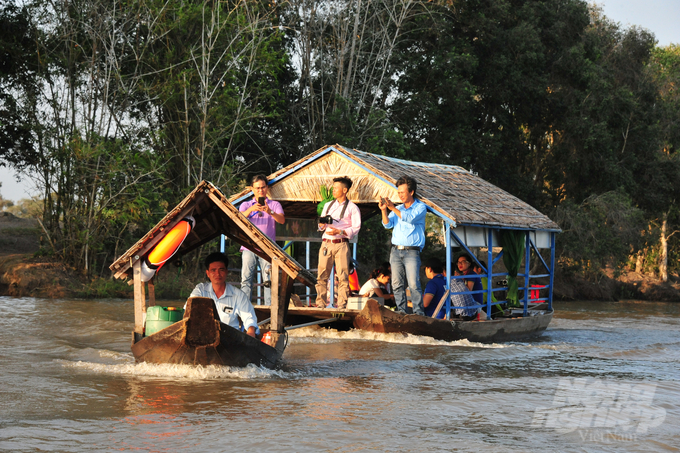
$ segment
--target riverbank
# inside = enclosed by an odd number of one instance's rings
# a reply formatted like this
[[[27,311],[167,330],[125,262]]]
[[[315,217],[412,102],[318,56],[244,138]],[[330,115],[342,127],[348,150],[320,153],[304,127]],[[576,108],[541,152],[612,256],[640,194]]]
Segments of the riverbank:
[[[0,255],[0,296],[52,298],[87,298],[91,299],[104,298],[132,298],[132,287],[126,281],[109,278],[87,277],[62,263],[46,257],[38,257],[28,254],[12,254],[10,255]],[[166,278],[161,280],[156,291],[156,296],[160,299],[177,299],[186,298],[196,283],[184,278],[177,278],[165,275]]]
[[[48,257],[35,256],[31,254],[0,254],[0,296],[55,298],[132,298],[132,288],[124,281],[100,278],[93,279],[79,274],[73,269]],[[631,272],[623,275],[616,279],[604,276],[597,282],[589,281],[574,275],[569,275],[559,271],[556,274],[554,296],[555,300],[597,300],[610,301],[624,299],[630,299],[671,302],[680,302],[680,282],[675,278],[667,283],[642,275]],[[170,278],[157,286],[157,298],[180,299],[193,288],[193,283],[180,278]]]
[[[664,282],[652,276],[630,272],[624,273],[615,278],[612,272],[607,272],[600,276],[599,281],[591,281],[570,273],[557,269],[555,276],[555,285],[554,296],[555,300],[571,301],[576,300],[596,300],[609,301],[634,299],[639,300],[669,302],[680,302],[680,282],[677,277],[671,276],[668,282]]]
[[[132,298],[132,288],[125,282],[108,278],[90,278],[48,256],[41,255],[41,228],[36,220],[18,218],[8,213],[0,213],[0,296],[55,298]],[[680,302],[680,279],[673,275],[667,283],[649,276],[628,272],[615,278],[612,272],[605,273],[596,283],[558,269],[555,276],[555,300],[611,300],[630,299],[671,302]],[[163,273],[162,280],[156,287],[157,298],[176,299],[186,297],[195,283],[179,276]]]

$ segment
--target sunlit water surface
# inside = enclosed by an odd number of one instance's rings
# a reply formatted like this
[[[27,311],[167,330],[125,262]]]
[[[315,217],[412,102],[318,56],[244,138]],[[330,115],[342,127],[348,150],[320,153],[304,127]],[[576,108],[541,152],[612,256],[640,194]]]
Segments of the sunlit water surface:
[[[52,300],[0,297],[0,374],[0,451],[245,451],[347,452],[368,451],[413,452],[434,451],[506,452],[561,451],[680,451],[680,305],[632,301],[612,303],[586,302],[556,304],[556,315],[546,333],[533,341],[486,345],[464,341],[449,343],[422,337],[309,328],[292,331],[281,369],[210,367],[136,364],[130,352],[130,332],[133,327],[132,303],[115,300]],[[609,414],[608,418],[592,418],[594,407]],[[564,394],[579,397],[565,402]]]

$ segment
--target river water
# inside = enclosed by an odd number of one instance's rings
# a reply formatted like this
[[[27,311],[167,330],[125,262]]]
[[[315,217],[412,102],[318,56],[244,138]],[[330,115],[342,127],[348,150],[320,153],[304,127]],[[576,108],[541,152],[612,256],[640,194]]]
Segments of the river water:
[[[54,300],[0,297],[0,368],[2,387],[0,395],[0,451],[140,451],[163,452],[185,451],[406,452],[441,451],[500,452],[680,451],[680,304],[626,301],[613,303],[592,302],[556,303],[556,316],[547,331],[534,341],[484,345],[464,341],[449,343],[419,337],[306,328],[292,331],[281,369],[201,367],[135,364],[130,351],[130,332],[133,327],[132,303],[118,300]]]

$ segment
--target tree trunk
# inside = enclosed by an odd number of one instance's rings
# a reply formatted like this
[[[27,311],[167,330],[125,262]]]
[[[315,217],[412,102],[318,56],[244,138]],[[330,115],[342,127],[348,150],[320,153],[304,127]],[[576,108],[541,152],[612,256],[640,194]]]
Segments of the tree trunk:
[[[668,214],[664,212],[662,223],[660,239],[660,246],[659,271],[660,277],[663,282],[667,282],[668,280],[667,265],[668,267],[668,247],[667,226],[667,222]]]
[[[361,0],[359,0],[357,4],[355,15],[355,21],[352,36],[350,54],[348,60],[348,65],[347,74],[345,80],[344,87],[342,95],[345,98],[349,98],[350,84],[352,80],[352,74],[353,66],[355,55],[355,50],[357,46],[358,30],[360,21],[361,11]]]
[[[635,272],[639,274],[642,274],[644,258],[644,255],[643,250],[638,250],[637,255],[635,267]]]

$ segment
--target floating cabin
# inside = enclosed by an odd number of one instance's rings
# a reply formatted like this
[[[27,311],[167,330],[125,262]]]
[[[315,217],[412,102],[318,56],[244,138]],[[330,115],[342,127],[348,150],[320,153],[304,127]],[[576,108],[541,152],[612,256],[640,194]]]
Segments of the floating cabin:
[[[144,259],[175,225],[188,216],[193,216],[196,223],[170,261],[179,257],[222,235],[248,248],[272,263],[272,308],[271,331],[280,333],[284,332],[284,322],[294,282],[299,282],[308,287],[314,287],[317,279],[264,234],[239,212],[214,185],[203,180],[195,189],[140,240],[110,266],[116,278],[131,279],[134,286],[134,298],[135,328],[133,334],[133,345],[142,339],[144,330],[144,317],[149,306],[155,305],[154,278],[144,283],[142,277],[142,263]]]
[[[331,185],[334,177],[347,176],[354,182],[347,195],[360,209],[364,220],[379,213],[378,200],[382,197],[388,198],[396,204],[400,204],[395,183],[403,175],[414,177],[418,184],[416,196],[427,205],[428,212],[442,219],[446,250],[446,272],[449,279],[455,278],[452,271],[453,247],[464,250],[477,260],[471,248],[486,249],[486,267],[482,266],[488,282],[509,281],[509,287],[489,285],[488,289],[482,291],[489,311],[492,303],[492,292],[503,291],[514,295],[513,303],[522,305],[525,317],[530,304],[548,304],[548,310],[552,312],[553,282],[555,259],[555,235],[561,231],[558,225],[533,207],[459,166],[414,162],[367,153],[338,145],[326,146],[269,176],[269,196],[282,204],[286,217],[286,224],[277,226],[277,241],[306,242],[306,268],[310,269],[310,242],[321,242],[321,234],[317,230],[317,205],[321,201],[320,186]],[[229,202],[237,206],[253,197],[252,191],[247,189],[229,198]],[[530,275],[532,258],[538,259],[542,272]],[[453,307],[448,298],[445,307],[448,320]],[[550,257],[547,261],[539,251],[548,249]],[[503,268],[503,272],[493,271],[494,267]],[[356,240],[354,240],[354,257],[356,260]],[[502,258],[504,266],[496,265]],[[532,280],[541,284],[532,285]]]

